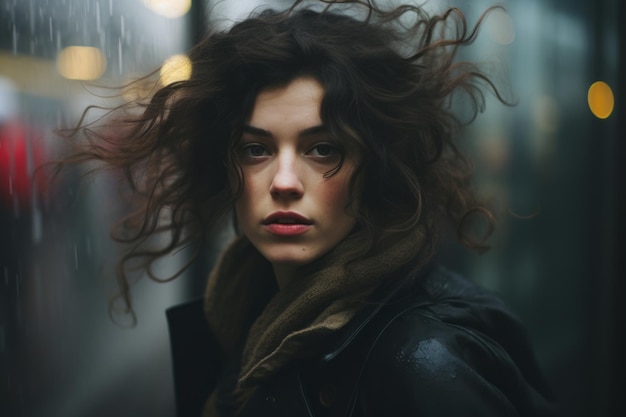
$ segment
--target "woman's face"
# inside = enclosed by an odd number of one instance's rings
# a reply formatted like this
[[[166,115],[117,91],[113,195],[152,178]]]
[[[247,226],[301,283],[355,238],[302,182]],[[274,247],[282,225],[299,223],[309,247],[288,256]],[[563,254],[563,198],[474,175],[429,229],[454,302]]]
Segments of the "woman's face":
[[[337,166],[341,158],[341,153],[320,119],[320,106],[324,93],[323,87],[313,78],[298,78],[285,87],[267,89],[260,92],[256,98],[253,110],[237,150],[244,181],[243,192],[236,202],[237,216],[240,230],[275,268],[289,268],[310,263],[330,250],[349,234],[357,221],[346,210],[349,200],[349,182],[357,161],[355,156],[348,153],[340,170],[334,175],[324,178],[324,173]]]

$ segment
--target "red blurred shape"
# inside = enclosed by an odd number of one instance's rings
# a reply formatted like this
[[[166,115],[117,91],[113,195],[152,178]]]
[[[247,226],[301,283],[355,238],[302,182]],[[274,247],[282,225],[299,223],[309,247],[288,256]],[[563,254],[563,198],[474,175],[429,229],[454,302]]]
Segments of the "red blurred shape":
[[[46,190],[46,182],[42,171],[35,171],[45,160],[46,154],[42,136],[35,128],[27,126],[17,121],[8,121],[0,124],[0,206],[6,208],[13,208],[17,202],[19,209],[30,209],[34,196],[41,197]]]

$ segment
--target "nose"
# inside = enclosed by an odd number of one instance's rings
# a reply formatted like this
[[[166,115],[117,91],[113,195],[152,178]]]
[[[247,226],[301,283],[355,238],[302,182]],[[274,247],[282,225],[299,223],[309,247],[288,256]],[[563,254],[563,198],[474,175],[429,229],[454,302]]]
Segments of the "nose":
[[[270,192],[273,198],[277,199],[282,198],[297,199],[303,196],[304,188],[298,169],[297,155],[293,153],[280,153],[276,160],[276,169],[273,176],[270,188]]]

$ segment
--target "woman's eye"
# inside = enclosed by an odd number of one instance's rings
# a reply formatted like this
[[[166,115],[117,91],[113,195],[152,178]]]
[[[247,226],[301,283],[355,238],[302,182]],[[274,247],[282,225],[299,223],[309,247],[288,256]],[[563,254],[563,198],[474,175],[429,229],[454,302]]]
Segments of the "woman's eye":
[[[251,145],[247,145],[243,148],[244,154],[245,156],[257,158],[255,157],[262,157],[268,155],[268,154],[267,150],[263,146],[256,144],[249,144]]]
[[[338,154],[338,150],[333,145],[327,144],[318,144],[309,151],[309,154],[320,157],[332,157],[337,155]]]

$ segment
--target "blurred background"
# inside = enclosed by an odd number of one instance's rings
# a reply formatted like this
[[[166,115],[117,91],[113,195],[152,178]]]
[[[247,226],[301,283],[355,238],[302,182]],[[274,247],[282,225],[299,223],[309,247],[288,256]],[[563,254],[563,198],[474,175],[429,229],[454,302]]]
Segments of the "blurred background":
[[[58,155],[62,147],[52,130],[76,123],[87,105],[117,103],[133,95],[133,90],[110,100],[117,92],[102,87],[119,86],[163,66],[159,75],[163,84],[188,76],[191,70],[184,53],[212,27],[227,25],[263,3],[282,8],[288,1],[180,0],[3,0],[0,6],[0,415],[10,417],[138,416],[174,416],[172,376],[164,309],[201,294],[206,275],[225,236],[215,236],[203,259],[178,280],[163,285],[142,279],[133,292],[139,323],[133,327],[111,321],[107,305],[116,288],[112,272],[118,249],[109,240],[109,227],[124,208],[115,179],[103,175],[79,183],[79,167],[54,184],[34,170],[39,163]],[[626,416],[620,381],[626,373],[623,339],[625,311],[620,299],[624,294],[624,194],[623,169],[625,120],[625,28],[617,23],[626,16],[623,0],[509,0],[501,2],[509,11],[491,13],[477,41],[462,57],[486,63],[502,79],[508,78],[517,107],[505,107],[488,97],[487,108],[463,138],[476,163],[476,186],[482,195],[493,200],[501,214],[490,252],[479,256],[450,248],[441,255],[471,279],[502,295],[527,325],[540,362],[567,416]],[[430,0],[425,7],[435,11],[451,5],[460,6],[472,23],[493,1]],[[179,267],[184,254],[165,260],[159,268],[163,276]]]

